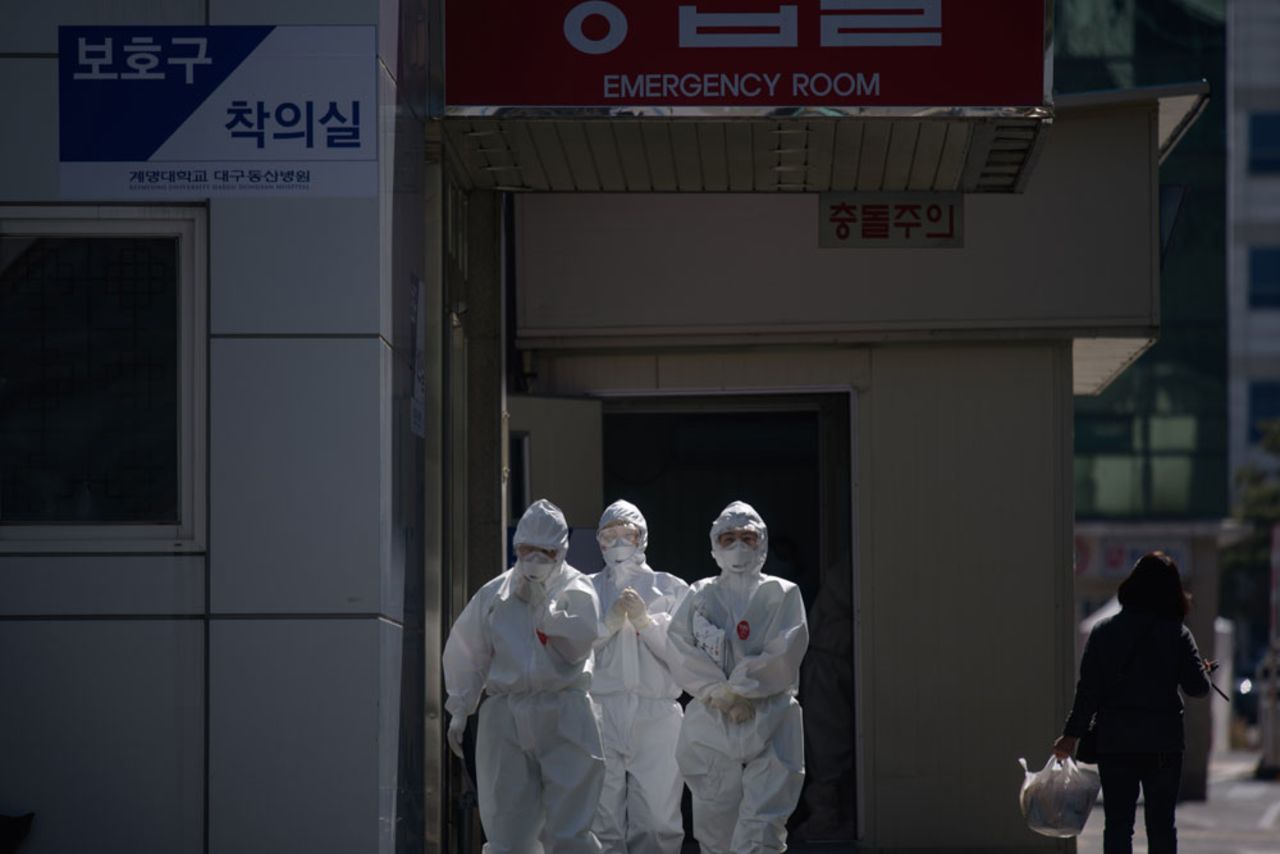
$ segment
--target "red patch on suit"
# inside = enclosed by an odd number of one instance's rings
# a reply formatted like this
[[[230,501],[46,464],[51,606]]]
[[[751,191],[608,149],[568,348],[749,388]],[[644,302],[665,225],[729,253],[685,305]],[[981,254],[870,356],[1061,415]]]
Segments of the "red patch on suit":
[[[750,625],[745,619],[737,624],[737,633],[739,638],[744,641],[748,639],[750,635]]]
[[[540,630],[535,630],[535,633],[540,643],[544,646],[547,644],[547,635]]]

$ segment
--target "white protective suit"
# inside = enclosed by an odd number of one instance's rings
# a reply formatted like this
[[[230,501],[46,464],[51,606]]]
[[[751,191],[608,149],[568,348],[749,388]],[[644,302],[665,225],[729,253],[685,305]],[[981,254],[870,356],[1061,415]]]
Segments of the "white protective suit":
[[[809,642],[805,611],[797,585],[761,572],[767,553],[767,530],[760,516],[748,504],[733,502],[718,516],[711,529],[712,552],[722,574],[696,582],[673,618],[668,637],[679,663],[672,669],[683,688],[696,698],[688,704],[679,739],[678,762],[693,796],[694,834],[704,854],[745,854],[786,850],[786,822],[799,801],[804,774],[802,713],[796,698],[800,665]],[[754,530],[760,538],[754,551],[741,543],[728,550],[718,548],[717,539],[723,531]]]
[[[604,850],[613,854],[679,854],[684,836],[680,805],[683,785],[676,759],[676,746],[683,714],[677,699],[682,691],[669,670],[670,651],[666,632],[672,615],[687,593],[688,585],[678,577],[652,570],[644,559],[648,538],[646,521],[636,506],[621,500],[606,508],[598,526],[601,532],[621,522],[638,528],[639,542],[634,547],[620,546],[605,551],[605,569],[590,577],[599,597],[603,618],[597,643],[591,693],[599,708],[606,765],[605,781],[593,829]],[[608,615],[627,588],[634,589],[643,601],[647,618],[639,629],[631,619],[611,624]]]
[[[599,614],[595,591],[587,577],[563,561],[568,547],[568,529],[560,509],[543,499],[530,506],[518,524],[513,543],[557,550],[555,561],[521,560],[480,589],[453,624],[442,656],[452,745],[458,753],[462,732],[454,728],[476,709],[483,689],[489,695],[480,710],[476,752],[477,791],[482,824],[487,837],[486,854],[535,854],[543,850],[540,837],[551,852],[600,852],[600,846],[590,829],[605,772],[598,724],[589,696],[592,650],[598,636]]]

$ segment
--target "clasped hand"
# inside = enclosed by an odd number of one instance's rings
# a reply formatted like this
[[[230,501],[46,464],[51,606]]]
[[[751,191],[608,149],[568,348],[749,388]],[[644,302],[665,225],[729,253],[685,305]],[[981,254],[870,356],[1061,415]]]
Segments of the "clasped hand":
[[[626,620],[630,620],[633,625],[637,630],[645,628],[651,623],[645,602],[633,588],[629,587],[623,590],[610,608],[606,616],[606,624],[612,633],[620,629]]]
[[[646,603],[633,588],[628,587],[622,591],[618,600],[623,603],[627,617],[637,629],[645,628],[651,621],[648,615]]]
[[[516,597],[532,606],[539,606],[546,598],[546,587],[544,582],[517,573],[512,589]]]
[[[1053,744],[1052,749],[1054,756],[1060,760],[1068,757],[1072,755],[1077,747],[1078,741],[1077,737],[1062,735]]]
[[[725,715],[732,723],[739,724],[744,723],[754,717],[755,712],[752,700],[736,693],[729,687],[728,683],[723,683],[710,691],[704,701],[709,706]]]

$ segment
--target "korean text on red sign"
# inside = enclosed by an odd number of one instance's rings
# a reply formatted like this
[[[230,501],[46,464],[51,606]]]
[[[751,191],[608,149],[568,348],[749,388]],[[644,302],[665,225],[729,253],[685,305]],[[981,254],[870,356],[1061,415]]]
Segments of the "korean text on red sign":
[[[573,107],[680,106],[859,106],[1040,107],[1048,103],[1045,78],[1046,0],[621,0],[549,0],[532,4],[503,0],[445,0],[445,108],[515,106]]]
[[[828,193],[819,195],[819,247],[826,248],[963,248],[963,195],[958,193]]]

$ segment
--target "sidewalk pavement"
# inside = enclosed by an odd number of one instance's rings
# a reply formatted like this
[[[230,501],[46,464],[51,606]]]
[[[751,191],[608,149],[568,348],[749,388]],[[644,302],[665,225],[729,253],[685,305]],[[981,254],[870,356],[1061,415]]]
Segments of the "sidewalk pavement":
[[[1252,776],[1258,760],[1257,753],[1226,753],[1213,756],[1210,763],[1208,800],[1203,802],[1184,802],[1177,807],[1177,819],[1180,854],[1280,854],[1280,782],[1256,781]],[[1102,854],[1103,814],[1099,803],[1078,843],[1077,854]],[[1140,806],[1136,822],[1133,851],[1137,854],[1146,854],[1147,848]]]
[[[1208,801],[1179,804],[1177,815],[1180,854],[1280,854],[1280,782],[1265,782],[1252,779],[1259,754],[1238,752],[1215,755],[1210,763]],[[1101,801],[1090,817],[1086,830],[1078,840],[1077,854],[1102,854],[1103,813]],[[789,846],[789,850],[798,854],[833,854],[858,850],[846,844],[830,843],[797,843]],[[1133,851],[1137,854],[1148,854],[1140,800],[1135,830]],[[686,844],[686,851],[697,851],[696,845]]]

